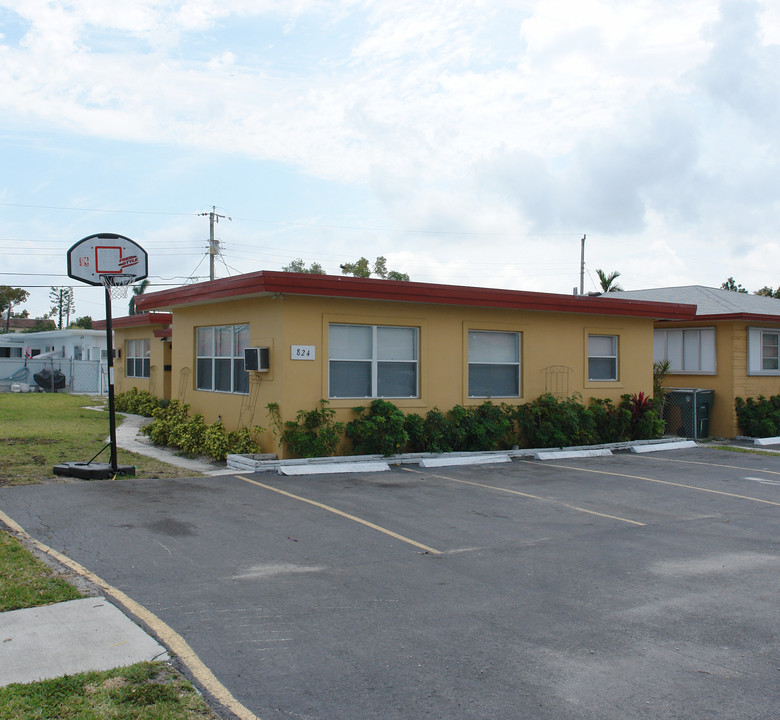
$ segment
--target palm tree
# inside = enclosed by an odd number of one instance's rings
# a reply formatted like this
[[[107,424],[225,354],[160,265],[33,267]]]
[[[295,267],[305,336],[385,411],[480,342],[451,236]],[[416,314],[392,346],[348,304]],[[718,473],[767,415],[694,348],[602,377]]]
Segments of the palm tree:
[[[597,272],[603,293],[615,292],[619,292],[623,290],[621,286],[615,282],[621,273],[617,271],[613,271],[607,274],[601,269],[597,269]]]
[[[149,279],[145,279],[140,283],[132,287],[132,295],[129,302],[129,314],[132,315],[136,314],[135,303],[135,298],[139,295],[143,294],[150,283]]]

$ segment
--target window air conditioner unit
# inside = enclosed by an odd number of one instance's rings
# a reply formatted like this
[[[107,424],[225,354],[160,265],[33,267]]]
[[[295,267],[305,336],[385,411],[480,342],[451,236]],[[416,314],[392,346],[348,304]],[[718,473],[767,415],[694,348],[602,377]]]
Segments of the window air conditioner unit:
[[[253,371],[266,372],[270,369],[269,358],[269,347],[251,347],[244,350],[245,368],[248,371]]]
[[[117,359],[121,358],[121,349],[119,348],[113,348],[113,359]]]

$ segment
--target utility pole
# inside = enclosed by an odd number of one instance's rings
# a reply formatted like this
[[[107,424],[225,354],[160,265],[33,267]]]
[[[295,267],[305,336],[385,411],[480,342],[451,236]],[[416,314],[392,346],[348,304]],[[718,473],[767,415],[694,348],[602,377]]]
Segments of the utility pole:
[[[585,259],[585,244],[586,236],[584,233],[581,242],[581,251],[580,274],[580,282],[579,291],[580,295],[584,295],[584,281]]]
[[[209,216],[210,226],[209,252],[210,258],[210,271],[209,278],[212,282],[215,278],[215,258],[219,253],[219,241],[215,237],[215,224],[218,223],[220,218],[231,220],[232,218],[217,214],[215,206],[212,206],[212,211],[207,213],[199,213],[200,216]]]

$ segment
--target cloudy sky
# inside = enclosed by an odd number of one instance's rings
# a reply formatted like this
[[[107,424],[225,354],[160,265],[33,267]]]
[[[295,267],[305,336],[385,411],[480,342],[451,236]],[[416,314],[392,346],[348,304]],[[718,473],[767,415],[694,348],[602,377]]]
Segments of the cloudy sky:
[[[586,234],[585,291],[596,289],[596,269],[619,270],[624,289],[687,284],[718,286],[730,275],[751,290],[780,283],[780,4],[771,0],[207,0],[0,0],[0,256],[0,284],[30,288],[29,313],[48,312],[50,286],[74,284],[66,275],[66,250],[82,237],[103,231],[125,234],[147,249],[154,288],[208,278],[208,210],[228,216],[216,226],[222,252],[216,275],[280,268],[297,257],[339,274],[339,262],[380,255],[414,280],[570,293],[579,284],[580,240]],[[76,315],[104,316],[102,290],[76,283]],[[127,301],[115,301],[114,314],[126,314]]]

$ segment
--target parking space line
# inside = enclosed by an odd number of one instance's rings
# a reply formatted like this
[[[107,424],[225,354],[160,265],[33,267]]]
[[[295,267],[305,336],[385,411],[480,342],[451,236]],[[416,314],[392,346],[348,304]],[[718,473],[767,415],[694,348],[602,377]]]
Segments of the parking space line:
[[[457,483],[494,490],[523,497],[561,506],[575,511],[597,516],[603,518],[616,520],[637,526],[645,526],[646,524],[641,522],[617,516],[591,510],[556,500],[519,491],[496,486],[459,479],[427,472],[420,471],[405,467],[401,470],[417,474],[429,476]],[[544,467],[552,467],[547,462]]]
[[[705,465],[705,466],[726,468],[736,470],[752,471],[776,475],[780,475],[780,471],[776,471],[731,465],[720,463],[716,463],[700,461],[695,461],[672,458],[662,458],[656,456],[652,458],[644,457],[643,459],[688,464]]]
[[[780,507],[780,502],[776,502],[759,498],[694,486],[683,483],[663,480],[641,476],[573,466],[559,465],[552,465],[546,462],[544,467],[552,467],[594,474],[640,480],[648,482],[677,487],[744,500]],[[537,464],[531,461],[518,460],[518,462],[530,464]]]
[[[251,479],[240,475],[235,475],[235,477],[249,483],[296,500],[306,503],[335,514],[370,528],[384,534],[421,549],[433,555],[439,555],[443,552],[418,542],[378,525],[345,512],[333,507],[286,491]]]
[[[19,537],[24,539],[42,552],[52,557],[66,567],[88,580],[107,594],[150,628],[157,636],[188,669],[200,684],[221,704],[241,720],[260,720],[257,716],[237,700],[204,663],[181,635],[145,607],[131,598],[126,594],[72,559],[34,538],[20,525],[0,510],[0,521]]]

